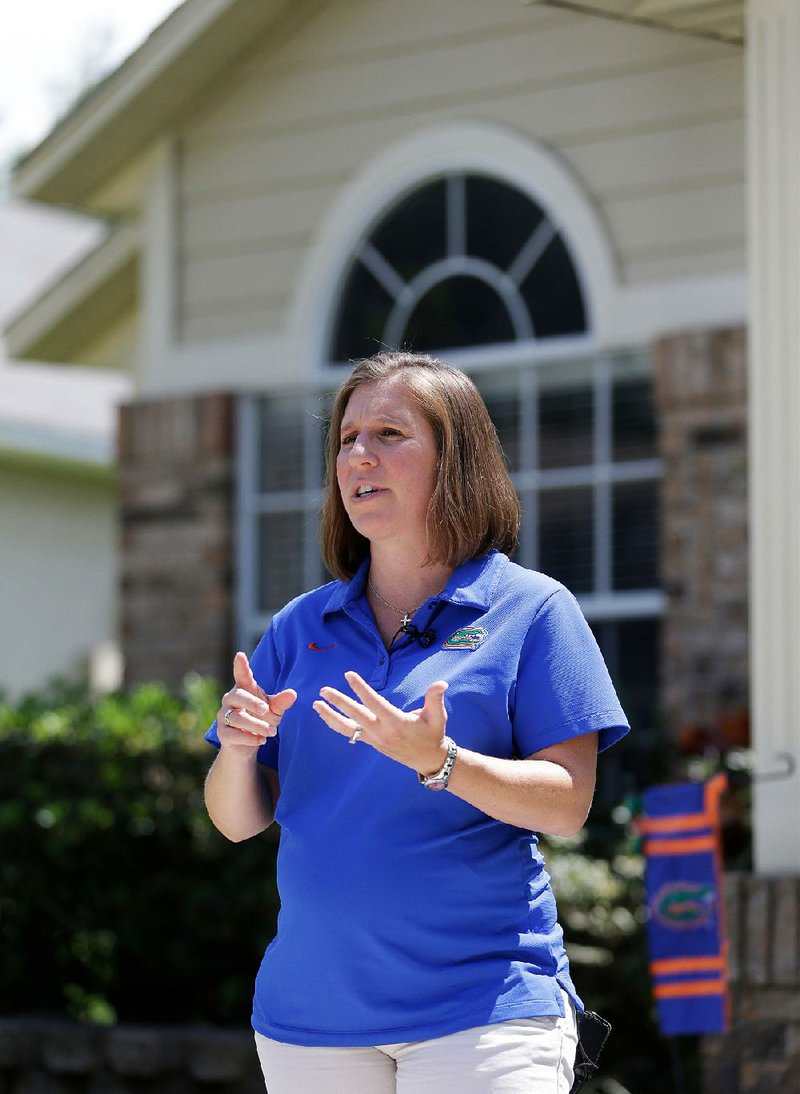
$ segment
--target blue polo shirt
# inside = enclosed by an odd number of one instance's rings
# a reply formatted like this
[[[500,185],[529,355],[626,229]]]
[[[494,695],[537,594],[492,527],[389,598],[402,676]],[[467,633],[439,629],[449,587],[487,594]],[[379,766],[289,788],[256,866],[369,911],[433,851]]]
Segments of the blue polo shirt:
[[[597,731],[601,750],[618,740],[629,728],[594,638],[572,594],[551,578],[515,565],[502,553],[494,552],[458,567],[444,591],[421,606],[413,623],[431,639],[427,647],[406,635],[386,651],[364,594],[368,561],[348,583],[333,582],[293,600],[275,616],[250,661],[256,678],[268,694],[292,686],[299,698],[282,719],[278,735],[259,749],[259,761],[278,770],[281,792],[276,812],[281,831],[277,876],[281,905],[276,936],[267,948],[256,982],[252,1023],[256,1031],[281,1041],[303,1045],[356,1046],[419,1040],[512,1018],[564,1014],[560,986],[581,1006],[573,986],[548,876],[533,833],[493,819],[449,792],[431,792],[419,785],[415,773],[362,743],[354,746],[325,725],[310,706],[325,684],[349,691],[342,674],[352,668],[399,709],[418,709],[431,682],[446,679],[447,731],[462,747],[496,757],[519,758],[575,736]],[[218,745],[215,725],[206,737]]]

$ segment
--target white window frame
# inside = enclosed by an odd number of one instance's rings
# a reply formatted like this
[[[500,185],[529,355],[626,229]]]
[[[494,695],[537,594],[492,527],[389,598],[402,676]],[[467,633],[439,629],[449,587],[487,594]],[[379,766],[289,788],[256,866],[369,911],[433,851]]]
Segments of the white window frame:
[[[419,131],[383,151],[345,187],[331,209],[311,249],[296,292],[286,343],[295,350],[297,370],[309,399],[316,407],[320,393],[336,387],[343,373],[328,357],[344,276],[354,257],[362,254],[376,225],[404,196],[435,178],[474,175],[488,176],[519,189],[541,208],[549,225],[561,235],[572,259],[584,301],[587,332],[578,336],[538,340],[517,323],[517,342],[441,352],[444,358],[473,375],[518,365],[522,384],[536,385],[539,367],[579,359],[592,362],[598,394],[606,403],[612,355],[604,356],[603,347],[615,343],[613,333],[620,317],[642,312],[620,287],[612,246],[596,208],[564,161],[537,143],[496,125],[459,121]],[[614,465],[610,460],[610,414],[608,406],[597,423],[595,460],[590,467],[553,470],[524,470],[513,477],[519,489],[581,482],[591,486],[595,494],[595,591],[578,597],[590,621],[642,618],[663,614],[666,599],[659,589],[615,593],[610,587],[610,503],[606,505],[614,481],[660,477],[660,460]],[[321,427],[309,414],[305,426],[306,479],[302,490],[270,498],[255,493],[255,397],[243,396],[240,404],[238,519],[238,636],[245,645],[269,623],[269,614],[255,610],[256,527],[259,513],[303,506],[308,529],[309,514],[319,512],[320,484],[307,479],[320,465]],[[452,214],[447,227],[448,255],[435,271],[437,277],[451,276],[463,256],[463,227]],[[412,292],[377,251],[372,265],[408,315]],[[306,534],[302,567],[311,588],[318,566],[317,537]],[[642,338],[635,324],[622,339],[641,353]],[[522,441],[535,449],[534,422],[529,422]],[[526,534],[535,541],[535,512],[526,515]],[[428,269],[417,279],[428,291],[434,271]],[[468,272],[497,280],[472,264]]]

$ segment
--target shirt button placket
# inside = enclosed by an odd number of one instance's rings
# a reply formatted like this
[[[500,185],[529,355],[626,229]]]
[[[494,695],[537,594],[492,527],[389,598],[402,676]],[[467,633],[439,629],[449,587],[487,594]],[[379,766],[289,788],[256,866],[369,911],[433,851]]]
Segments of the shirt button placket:
[[[378,691],[382,690],[386,685],[388,675],[389,663],[389,657],[387,652],[383,646],[381,646],[375,666],[368,680],[369,684]]]

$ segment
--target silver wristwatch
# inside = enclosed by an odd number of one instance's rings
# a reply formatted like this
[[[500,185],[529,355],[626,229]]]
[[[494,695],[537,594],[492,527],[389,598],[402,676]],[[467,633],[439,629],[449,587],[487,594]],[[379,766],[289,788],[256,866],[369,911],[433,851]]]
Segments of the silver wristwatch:
[[[427,776],[418,773],[418,780],[421,785],[430,790],[442,790],[447,788],[449,778],[455,763],[457,755],[457,744],[449,737],[445,737],[445,741],[448,749],[446,758],[441,769],[434,774]]]

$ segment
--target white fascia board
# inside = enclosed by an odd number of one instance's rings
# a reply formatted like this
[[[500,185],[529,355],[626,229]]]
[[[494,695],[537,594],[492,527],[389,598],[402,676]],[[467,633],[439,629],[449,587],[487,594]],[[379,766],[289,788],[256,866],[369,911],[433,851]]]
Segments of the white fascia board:
[[[745,0],[525,0],[526,4],[565,8],[573,12],[615,19],[666,30],[688,33],[701,37],[711,37],[735,44],[742,44],[744,40]]]
[[[99,245],[58,281],[9,322],[4,331],[7,352],[10,357],[21,359],[40,357],[36,349],[59,324],[70,318],[87,299],[102,291],[103,286],[128,263],[139,257],[141,238],[139,225],[127,224],[114,231]]]

